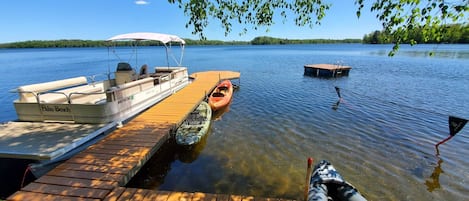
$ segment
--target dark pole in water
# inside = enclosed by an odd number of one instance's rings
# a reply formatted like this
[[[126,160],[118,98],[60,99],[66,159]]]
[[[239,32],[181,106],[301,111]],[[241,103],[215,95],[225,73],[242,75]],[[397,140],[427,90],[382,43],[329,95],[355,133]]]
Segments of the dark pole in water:
[[[307,201],[308,199],[308,194],[310,182],[312,172],[312,168],[313,160],[310,156],[307,161],[307,167],[306,180],[304,192],[304,200]]]
[[[339,98],[340,99],[341,99],[340,88],[336,86],[335,85],[335,89],[337,94]]]

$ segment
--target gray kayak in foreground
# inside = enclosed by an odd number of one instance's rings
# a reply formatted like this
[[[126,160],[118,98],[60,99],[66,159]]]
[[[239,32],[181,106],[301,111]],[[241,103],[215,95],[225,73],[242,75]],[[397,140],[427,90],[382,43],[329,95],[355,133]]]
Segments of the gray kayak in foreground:
[[[180,125],[176,132],[175,139],[176,137],[176,143],[180,145],[192,145],[198,143],[207,132],[210,125],[212,113],[211,107],[207,103],[203,101],[192,113],[190,113],[186,120]]]

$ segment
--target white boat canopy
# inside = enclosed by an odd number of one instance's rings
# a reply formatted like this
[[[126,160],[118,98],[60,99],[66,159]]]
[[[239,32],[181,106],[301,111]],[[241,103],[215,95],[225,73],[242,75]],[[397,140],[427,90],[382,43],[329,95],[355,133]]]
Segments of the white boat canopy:
[[[111,42],[116,41],[126,40],[129,41],[139,41],[146,40],[157,41],[162,42],[166,49],[166,57],[168,68],[169,66],[169,54],[177,64],[179,66],[183,65],[182,64],[183,57],[184,51],[185,41],[181,38],[175,35],[165,34],[160,33],[142,32],[136,32],[134,33],[130,33],[117,35],[106,40]],[[174,54],[171,53],[171,43],[174,42],[178,43],[181,47],[181,52],[180,56],[179,61],[175,58]]]
[[[130,33],[118,35],[107,39],[107,41],[128,40],[152,40],[159,41],[165,44],[172,42],[177,42],[185,45],[185,41],[179,37],[174,35],[164,34],[159,33],[141,32],[137,32],[135,33]]]

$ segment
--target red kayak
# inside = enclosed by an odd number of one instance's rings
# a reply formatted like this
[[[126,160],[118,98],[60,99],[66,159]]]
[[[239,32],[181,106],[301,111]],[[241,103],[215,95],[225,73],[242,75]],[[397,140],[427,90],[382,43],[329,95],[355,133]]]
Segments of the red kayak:
[[[212,109],[214,111],[218,110],[226,106],[230,103],[232,97],[233,91],[233,86],[230,80],[225,80],[218,84],[217,86],[211,94],[209,98],[208,97],[208,102]]]

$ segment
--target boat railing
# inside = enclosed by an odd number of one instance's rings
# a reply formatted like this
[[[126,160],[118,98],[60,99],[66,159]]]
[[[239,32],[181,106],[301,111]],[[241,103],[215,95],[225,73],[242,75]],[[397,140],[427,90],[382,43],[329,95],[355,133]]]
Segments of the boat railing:
[[[35,98],[35,103],[41,104],[48,103],[52,103],[61,104],[66,103],[70,104],[75,103],[83,103],[94,104],[106,99],[106,93],[110,93],[108,91],[96,92],[75,92],[67,93],[59,91],[47,91],[43,92],[29,91],[24,91],[10,90],[10,92],[18,93],[23,94],[23,93],[32,94]],[[54,96],[44,97],[44,96],[48,94],[58,94],[58,96]],[[22,102],[25,103],[33,103],[31,102]],[[78,100],[82,98],[84,100]],[[43,98],[41,100],[41,95]]]
[[[106,92],[101,89],[100,91],[86,92],[78,92],[74,91],[69,93],[61,91],[49,91],[41,92],[37,93],[36,97],[37,103],[55,103],[62,104],[66,103],[70,104],[74,103],[75,104],[94,104],[101,101],[102,100],[106,99]],[[58,94],[58,97],[57,95],[53,96],[46,96],[49,94]],[[41,100],[41,96],[43,97]]]
[[[37,93],[39,92],[35,91],[21,91],[17,89],[13,89],[8,92],[13,93],[18,93],[20,96],[21,98],[22,94],[31,94],[34,98],[34,100],[38,101],[38,95]]]
[[[103,102],[105,102],[107,95],[105,94],[109,93],[106,91],[102,91],[104,92],[73,92],[69,94],[68,99],[69,97],[68,102],[70,104],[97,104]],[[72,98],[74,95],[79,97],[77,98]]]
[[[151,88],[155,86],[155,79],[157,79],[152,77],[148,77],[139,80],[123,84],[109,88],[106,92],[107,100],[107,102],[110,102],[122,99],[134,94]],[[160,89],[161,91],[161,87],[160,85]]]
[[[41,101],[44,103],[51,103],[64,102],[60,100],[66,100],[68,103],[70,100],[70,99],[68,95],[64,92],[56,91],[44,91],[46,92],[41,92],[37,93],[37,103],[41,103]],[[60,94],[58,95],[60,96],[48,97],[50,98],[45,98],[41,100],[41,96],[44,96],[48,94]],[[64,95],[63,96],[63,98],[61,98],[62,96],[59,95]]]
[[[67,93],[59,91],[49,91],[37,93],[33,92],[30,92],[36,97],[37,103],[57,103],[80,104],[95,104],[103,102],[106,100],[105,102],[110,102],[114,101],[119,100],[128,96],[148,89],[158,84],[153,80],[158,80],[157,83],[163,83],[170,80],[170,75],[166,75],[155,78],[150,78],[152,77],[145,78],[118,86],[112,87],[104,91],[94,92],[75,92]],[[63,98],[57,97],[49,97],[41,99],[41,96],[43,96],[47,94],[59,94],[63,95]],[[160,91],[162,90],[160,84]],[[25,91],[20,93],[26,93]]]
[[[104,94],[105,85],[110,85],[107,83],[103,83],[106,81],[90,83],[88,84],[83,76],[81,82],[76,82],[65,84],[60,84],[60,80],[44,83],[28,85],[23,86],[11,91],[19,94],[19,99],[16,101],[19,103],[36,103],[40,104],[45,103],[45,104],[50,103],[58,104],[71,103],[74,99],[78,98],[78,93],[81,96],[91,95],[95,95],[96,99],[96,93]],[[76,78],[71,78],[70,80]],[[72,95],[74,96],[72,99]]]
[[[99,74],[92,75],[88,76],[85,77],[87,77],[89,81],[88,83],[91,84],[96,84],[94,83],[98,82],[100,81],[96,81],[96,77],[100,76],[104,76],[109,80],[111,80],[111,73],[101,73]]]
[[[169,88],[179,85],[181,80],[188,78],[186,69],[179,67],[180,69],[172,68],[158,71],[150,77],[142,78],[138,80],[112,87],[112,80],[96,81],[96,77],[104,74],[98,74],[81,78],[83,79],[66,85],[62,84],[60,80],[46,83],[27,85],[14,90],[10,90],[10,92],[18,93],[20,97],[18,103],[56,104],[96,104],[106,102],[110,102],[121,99],[134,94],[159,85],[159,90],[163,91],[162,84],[169,81]],[[21,95],[23,94],[30,94],[28,95]]]

